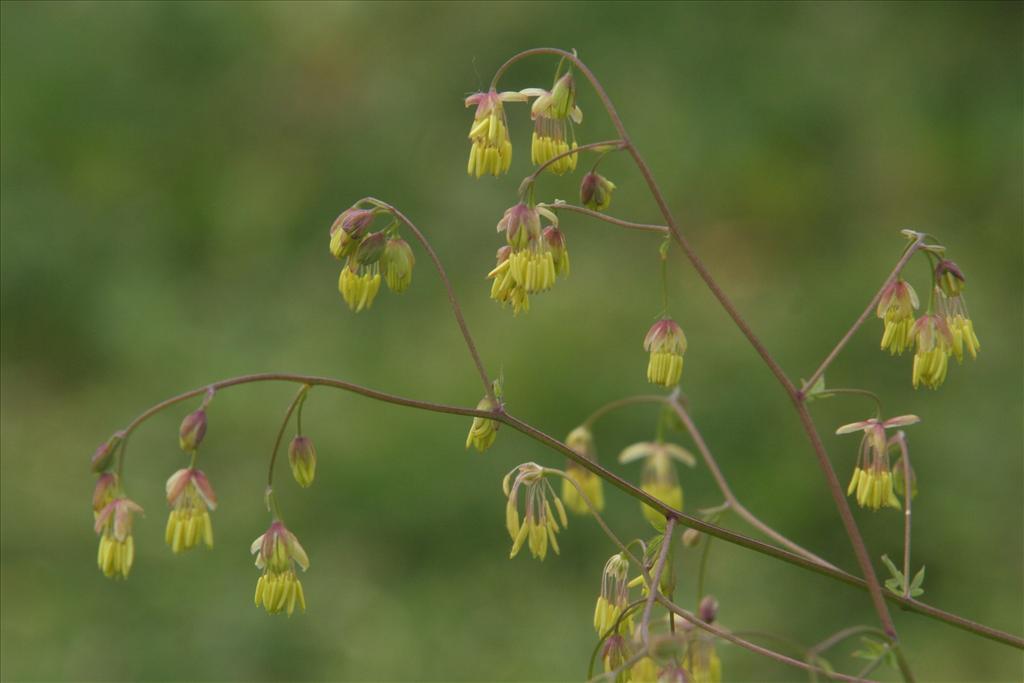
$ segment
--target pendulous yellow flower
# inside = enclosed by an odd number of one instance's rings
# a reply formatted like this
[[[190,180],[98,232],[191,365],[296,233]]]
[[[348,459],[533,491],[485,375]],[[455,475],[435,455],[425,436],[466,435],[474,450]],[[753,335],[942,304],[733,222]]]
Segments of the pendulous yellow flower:
[[[884,321],[884,329],[881,344],[881,349],[888,349],[892,355],[900,355],[912,342],[911,332],[914,322],[914,312],[919,306],[919,301],[916,293],[912,286],[901,278],[897,278],[884,289],[877,306],[876,316]]]
[[[569,152],[577,148],[572,125],[582,123],[582,112],[575,103],[575,86],[571,71],[557,78],[550,92],[540,89],[527,89],[522,92],[536,98],[531,108],[531,115],[534,121],[531,149],[531,159],[534,164],[540,166],[564,154],[546,168],[558,176],[576,169],[578,154]]]
[[[166,486],[167,501],[171,507],[165,532],[165,541],[175,554],[191,549],[201,541],[209,548],[213,548],[213,533],[210,512],[216,508],[216,496],[205,474],[200,470],[193,468],[179,469],[167,479]]]
[[[954,351],[954,337],[949,326],[944,318],[933,314],[926,314],[916,321],[911,332],[911,338],[916,344],[916,350],[913,362],[912,382],[915,389],[921,384],[935,390],[944,382],[948,369],[948,358]]]
[[[694,456],[687,450],[675,444],[663,442],[639,442],[629,446],[621,452],[618,458],[619,462],[625,464],[643,459],[644,463],[641,478],[641,488],[650,495],[676,510],[682,510],[684,500],[683,491],[672,461],[676,460],[690,467],[696,464]],[[666,519],[662,513],[645,504],[641,504],[644,517],[659,531],[664,530]]]
[[[268,614],[286,612],[290,617],[297,605],[305,612],[306,604],[303,589],[294,568],[296,564],[304,571],[308,570],[309,564],[308,556],[293,533],[289,531],[281,521],[277,520],[270,525],[267,531],[252,543],[250,552],[256,555],[255,565],[264,571],[258,580],[254,599],[257,606],[263,606]]]
[[[134,544],[132,536],[133,515],[143,512],[142,507],[124,496],[109,501],[96,515],[94,529],[100,537],[97,560],[98,566],[107,578],[127,578],[134,561]]]
[[[512,147],[508,133],[508,126],[503,106],[504,102],[526,102],[527,96],[518,92],[505,92],[499,93],[492,89],[487,92],[478,92],[466,98],[465,107],[476,106],[473,124],[469,133],[471,148],[467,169],[468,174],[479,178],[484,175],[499,176],[509,170],[512,154]]]
[[[644,338],[644,349],[650,353],[647,375],[648,381],[653,384],[668,387],[674,387],[679,382],[683,366],[683,356],[687,347],[687,341],[685,335],[679,325],[670,318],[665,317],[653,324]]]
[[[580,493],[580,488],[598,513],[604,509],[603,482],[599,476],[570,459],[566,465],[565,474],[573,480],[562,479],[562,497],[568,510],[576,514],[583,515],[589,514],[591,510],[586,501]],[[592,434],[588,428],[581,426],[570,432],[566,439],[566,445],[589,460],[596,462],[597,457]]]
[[[628,605],[629,591],[629,581],[628,576],[629,560],[620,552],[608,559],[603,569],[601,587],[594,614],[594,626],[598,636],[603,636],[618,623],[619,618]],[[626,631],[632,630],[631,622]]]
[[[896,491],[894,485],[894,477],[889,464],[889,452],[890,442],[886,436],[885,429],[910,425],[919,422],[920,418],[914,415],[904,415],[883,420],[874,418],[841,426],[835,433],[840,435],[862,431],[863,435],[860,446],[858,460],[848,488],[847,495],[855,495],[858,506],[877,511],[883,507],[902,509],[896,494],[903,491]]]
[[[506,514],[506,528],[513,541],[510,558],[514,558],[526,542],[533,557],[544,561],[549,544],[556,554],[560,552],[556,536],[559,529],[567,527],[568,520],[563,504],[545,477],[541,466],[531,462],[520,465],[506,475],[502,483],[502,489],[507,497]],[[521,522],[518,506],[520,489],[524,489],[525,515]],[[548,499],[549,495],[554,502],[557,520]]]
[[[482,453],[491,447],[496,439],[499,424],[496,420],[480,417],[474,417],[471,427],[467,436],[465,448],[469,448],[471,444],[478,452]],[[496,410],[498,406],[489,398],[485,396],[477,403],[477,410],[489,412]]]
[[[945,320],[952,336],[952,351],[958,362],[962,363],[965,347],[972,359],[976,359],[980,344],[962,294],[966,279],[956,264],[949,260],[943,260],[936,266],[935,275],[937,286],[937,307],[940,314]]]

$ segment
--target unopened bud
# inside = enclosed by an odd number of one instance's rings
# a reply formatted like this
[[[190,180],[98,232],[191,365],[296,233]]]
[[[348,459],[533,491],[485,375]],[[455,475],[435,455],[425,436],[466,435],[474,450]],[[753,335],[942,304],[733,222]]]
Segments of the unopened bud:
[[[120,436],[115,434],[107,441],[101,444],[95,451],[91,458],[91,468],[93,472],[101,472],[107,469],[110,465],[113,457],[121,440]]]
[[[699,613],[700,619],[706,623],[712,623],[716,618],[719,606],[718,602],[712,595],[706,595],[701,601],[699,607]]]
[[[383,232],[378,232],[369,235],[362,240],[355,252],[355,259],[361,265],[369,265],[378,261],[381,257],[384,251],[386,238]]]
[[[947,259],[942,259],[935,268],[935,277],[936,283],[947,297],[955,297],[960,295],[965,283],[965,279],[962,272],[954,262]]]
[[[309,487],[314,480],[317,460],[315,446],[307,436],[296,435],[289,445],[289,460],[293,476],[298,484],[304,488]]]
[[[405,240],[399,237],[393,237],[386,242],[381,260],[381,265],[387,285],[393,291],[397,293],[404,292],[411,283],[413,267],[416,261],[410,246]]]
[[[205,410],[201,408],[184,417],[179,429],[179,444],[182,450],[188,453],[194,452],[203,440],[207,427],[207,419]]]
[[[583,205],[594,210],[601,211],[605,210],[610,206],[612,193],[617,185],[598,173],[591,171],[583,177],[580,187],[580,200]]]
[[[570,263],[564,234],[557,227],[552,225],[545,228],[542,234],[544,238],[547,242],[551,250],[556,273],[560,276],[564,277],[568,275],[570,270]]]
[[[700,541],[702,536],[700,532],[695,529],[689,528],[682,533],[682,542],[685,547],[695,547]]]
[[[567,118],[572,110],[575,103],[574,90],[574,81],[570,71],[556,81],[553,86],[550,95],[549,111],[551,116],[555,118]]]
[[[334,257],[340,260],[352,253],[358,246],[361,239],[372,223],[375,217],[374,210],[351,208],[345,211],[335,220],[330,230],[330,251]]]

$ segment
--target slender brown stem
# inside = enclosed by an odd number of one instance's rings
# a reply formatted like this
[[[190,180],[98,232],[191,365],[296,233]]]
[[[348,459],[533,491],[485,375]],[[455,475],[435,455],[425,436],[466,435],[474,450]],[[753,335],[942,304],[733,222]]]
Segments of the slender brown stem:
[[[627,397],[610,402],[600,407],[593,412],[580,425],[589,429],[593,427],[594,423],[607,414],[623,407],[639,404],[647,404],[651,403],[664,404],[666,401],[666,396],[658,395],[638,395]]]
[[[229,378],[176,395],[151,407],[132,420],[122,433],[125,437],[162,410],[206,392],[257,382],[276,381],[337,388],[383,402],[432,412],[493,419],[503,423],[572,460],[627,494],[664,515],[674,517],[679,523],[707,534],[861,589],[867,589],[863,579],[838,569],[831,569],[800,555],[762,542],[675,510],[612,472],[586,458],[553,437],[503,411],[491,412],[413,399],[386,393],[334,378],[286,373],[262,373]],[[981,624],[915,600],[888,592],[886,598],[907,610],[915,612],[989,639],[1024,650],[1024,638]]]
[[[800,391],[802,397],[824,373],[857,331],[864,323],[871,314],[885,290],[899,275],[904,266],[920,248],[924,240],[924,235],[920,233],[906,250],[882,285],[869,302],[867,306],[854,323],[829,353],[811,376],[803,385]]]
[[[587,208],[559,201],[551,204],[545,204],[546,207],[555,211],[568,211],[578,213],[584,215],[627,229],[664,234],[668,232],[668,228],[662,225],[638,223],[621,219]]]
[[[901,451],[904,480],[904,555],[903,562],[904,590],[903,597],[909,600],[911,588],[911,521],[912,511],[911,504],[912,492],[911,467],[908,449],[904,432],[900,431],[897,435],[897,442]]]
[[[841,642],[855,635],[863,633],[874,633],[885,639],[888,643],[888,636],[875,627],[860,625],[844,628],[808,649],[807,654],[809,657],[823,653]]]
[[[465,319],[450,280],[439,257],[425,236],[407,216],[395,207],[381,200],[372,197],[368,197],[364,200],[375,203],[387,210],[409,228],[431,259],[445,288],[450,305],[466,346],[471,356],[484,387],[485,394],[493,403],[497,404],[492,383],[489,378]]]
[[[493,83],[515,62],[532,55],[555,55],[572,62],[591,84],[605,108],[610,119],[644,179],[654,200],[667,224],[669,233],[713,295],[747,339],[790,398],[798,414],[802,426],[809,440],[862,572],[866,580],[871,600],[883,629],[895,639],[897,634],[886,604],[882,589],[872,564],[870,555],[814,423],[804,405],[800,393],[718,284],[679,228],[660,188],[645,160],[633,143],[614,105],[600,82],[587,66],[572,53],[554,48],[537,48],[518,53],[505,62],[496,73]]]
[[[268,468],[267,488],[271,489],[273,485],[273,479],[275,468],[277,458],[283,436],[292,415],[296,408],[303,400],[310,387],[308,384],[303,384],[298,391],[293,399],[288,406],[281,424],[276,436]]]
[[[824,566],[835,569],[835,566],[811,552],[803,548],[763,522],[752,513],[740,502],[732,491],[704,439],[689,414],[678,401],[669,398],[668,403],[687,429],[730,508],[739,516],[752,526],[790,550]]]
[[[755,644],[728,631],[703,621],[696,616],[662,596],[658,595],[656,599],[670,611],[696,626],[722,639],[737,645],[752,652],[791,666],[825,676],[830,679],[846,681],[864,681],[865,679],[836,672],[830,672],[810,664]]]
[[[666,525],[663,533],[659,555],[653,568],[648,587],[648,595],[642,615],[641,626],[641,637],[645,646],[649,646],[649,628],[652,609],[656,598],[660,592],[660,580],[670,556],[670,548],[676,521],[673,517],[669,517],[666,521]]]

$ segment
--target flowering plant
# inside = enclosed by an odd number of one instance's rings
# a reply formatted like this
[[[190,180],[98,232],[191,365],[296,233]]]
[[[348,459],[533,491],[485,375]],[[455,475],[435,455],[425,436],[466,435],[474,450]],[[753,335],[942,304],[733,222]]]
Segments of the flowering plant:
[[[398,207],[373,197],[362,198],[340,214],[328,231],[327,251],[342,263],[337,285],[342,299],[354,314],[370,311],[383,283],[397,295],[411,287],[416,259],[411,245],[418,245],[438,273],[484,393],[474,408],[419,401],[335,379],[282,373],[249,375],[219,381],[168,399],[146,411],[99,447],[90,462],[98,481],[93,495],[94,529],[100,536],[98,566],[107,577],[127,578],[135,560],[131,519],[142,509],[125,495],[124,474],[128,437],[154,414],[200,396],[203,403],[183,419],[177,439],[190,464],[169,475],[166,492],[170,510],[165,540],[175,554],[213,541],[211,513],[218,504],[211,483],[197,465],[211,403],[219,390],[268,380],[298,384],[272,446],[264,495],[270,526],[251,546],[259,571],[254,602],[271,614],[302,612],[308,602],[295,567],[307,571],[311,561],[297,537],[285,524],[275,492],[275,464],[293,417],[296,431],[287,452],[293,478],[303,489],[315,484],[318,452],[302,427],[303,408],[313,387],[335,388],[411,408],[472,417],[464,447],[485,453],[496,441],[502,425],[569,459],[563,470],[528,461],[513,468],[501,483],[512,559],[526,546],[531,557],[542,561],[560,552],[558,533],[569,533],[569,512],[595,520],[616,552],[602,567],[593,623],[598,637],[587,676],[619,681],[721,681],[724,667],[717,648],[723,641],[832,680],[863,680],[879,665],[891,662],[906,681],[914,676],[889,610],[891,604],[1017,647],[1024,646],[1021,638],[937,609],[916,599],[923,591],[923,566],[911,577],[911,507],[918,486],[903,428],[919,421],[913,414],[882,419],[881,399],[866,389],[827,387],[824,373],[874,312],[882,321],[881,349],[896,355],[915,348],[909,375],[912,386],[939,389],[948,373],[950,359],[977,358],[980,344],[963,297],[966,277],[936,237],[904,229],[906,243],[893,268],[851,327],[805,382],[792,381],[700,259],[676,221],[656,181],[600,82],[575,53],[542,47],[516,54],[498,69],[488,90],[468,96],[464,104],[476,107],[469,129],[468,175],[500,177],[510,171],[514,150],[508,109],[528,102],[533,128],[530,159],[536,167],[519,185],[516,199],[496,224],[503,239],[493,268],[485,269],[492,299],[516,315],[527,313],[534,299],[570,274],[568,242],[560,220],[567,213],[580,214],[624,229],[657,234],[662,299],[653,305],[651,327],[637,332],[636,373],[645,372],[639,346],[647,353],[646,378],[658,393],[623,398],[599,407],[560,441],[513,415],[506,407],[503,382],[487,373],[444,267],[423,232]],[[859,564],[861,577],[850,574],[796,543],[752,513],[737,499],[693,418],[680,389],[689,338],[670,310],[667,272],[673,255],[681,255],[694,269],[778,381],[795,410]],[[878,627],[855,625],[821,641],[798,659],[757,644],[718,623],[719,609],[729,598],[704,593],[706,558],[714,537],[866,590],[876,614]],[[867,397],[875,402],[876,415],[838,428],[837,434],[863,432],[859,455],[850,454],[853,475],[845,494],[810,411],[811,402],[844,396]],[[643,462],[638,484],[631,483],[599,462],[594,425],[612,410],[639,403],[656,407],[658,422],[652,438],[624,449],[618,463]],[[609,154],[625,154],[635,163],[664,219],[664,225],[645,224],[607,215],[616,183],[597,172],[600,162]],[[902,569],[881,555],[890,577],[882,583],[847,497],[876,514],[900,510],[904,532]],[[605,483],[636,499],[652,531],[649,537],[624,540],[600,516],[608,500]],[[559,58],[552,87],[498,92],[498,82],[515,63],[534,56]],[[687,512],[678,464],[695,467],[699,459],[714,478],[724,502],[717,507]],[[578,81],[594,88],[617,132],[616,139],[579,143],[583,114],[577,102]],[[580,204],[538,201],[545,174],[573,174],[590,154],[595,161],[580,178]],[[682,569],[697,574],[701,590],[695,609],[688,609],[673,598],[680,547],[700,547],[704,561]],[[844,674],[825,654],[849,636],[869,634],[869,666]],[[915,318],[922,303],[903,271],[915,256],[928,264],[926,312]],[[771,540],[770,544],[739,533],[721,524],[725,513],[735,514]],[[697,455],[670,440],[673,431],[687,435]],[[705,334],[690,332],[694,345],[707,343]]]

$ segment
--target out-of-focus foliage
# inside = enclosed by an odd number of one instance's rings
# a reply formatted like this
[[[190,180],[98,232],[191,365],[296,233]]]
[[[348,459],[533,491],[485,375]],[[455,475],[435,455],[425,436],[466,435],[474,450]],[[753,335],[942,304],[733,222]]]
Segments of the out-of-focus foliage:
[[[903,247],[899,228],[923,229],[942,238],[968,277],[967,297],[984,349],[935,392],[910,388],[910,360],[878,352],[878,321],[866,325],[828,375],[831,386],[859,385],[882,394],[888,413],[923,417],[909,436],[921,492],[914,504],[914,565],[928,564],[927,602],[1022,633],[1022,6],[1016,3],[620,4],[3,3],[0,33],[2,205],[2,677],[6,680],[565,680],[582,678],[593,641],[591,613],[610,546],[589,520],[575,520],[560,537],[561,557],[509,561],[499,478],[518,461],[562,461],[508,429],[485,455],[463,451],[468,420],[418,413],[314,388],[303,419],[320,452],[316,483],[300,491],[280,469],[280,502],[313,563],[303,580],[310,610],[290,619],[269,617],[251,603],[257,576],[247,544],[267,527],[262,484],[275,425],[294,389],[267,384],[224,391],[211,404],[201,463],[218,489],[217,547],[175,558],[163,544],[163,479],[183,464],[175,430],[192,403],[156,419],[132,438],[126,485],[148,514],[134,525],[138,557],[128,582],[108,582],[96,569],[87,459],[95,446],[146,406],[181,390],[243,372],[285,370],[337,376],[408,395],[472,406],[481,392],[427,258],[420,258],[412,288],[355,317],[337,296],[337,263],[327,254],[327,229],[339,210],[371,193],[398,205],[429,234],[450,270],[489,368],[504,371],[509,409],[560,436],[598,404],[646,388],[641,338],[659,311],[657,237],[629,234],[573,215],[562,220],[573,258],[573,275],[516,320],[489,300],[486,275],[499,242],[493,227],[529,168],[527,108],[509,104],[514,154],[511,176],[476,181],[465,176],[470,114],[461,104],[514,51],[544,44],[576,49],[603,80],[698,251],[792,377],[807,376],[872,295]],[[766,521],[846,568],[856,567],[814,460],[776,383],[688,267],[673,260],[671,311],[690,339],[683,382],[694,415],[739,496]],[[863,593],[716,542],[708,586],[721,600],[720,621],[733,629],[776,632],[804,643],[874,616]],[[895,614],[919,680],[1021,680],[1020,653],[910,614]],[[608,158],[601,171],[616,183],[614,214],[652,222],[658,214],[626,158]],[[624,444],[651,437],[656,415],[635,407],[597,425],[597,449],[607,464]],[[796,672],[725,646],[720,650],[728,680],[795,680]],[[900,514],[857,512],[873,555],[900,556]],[[812,404],[823,430],[871,415],[869,403],[846,397]],[[628,536],[648,533],[635,501],[608,491],[608,520]],[[613,134],[590,90],[580,82],[581,142]],[[720,501],[705,469],[683,472],[688,510]],[[555,64],[541,59],[511,69],[505,87],[548,86]],[[677,598],[693,609],[695,554],[687,549],[679,561]],[[855,441],[825,437],[833,461],[844,479],[854,466]],[[543,197],[573,199],[579,177],[542,178]],[[926,292],[923,261],[907,273]]]

